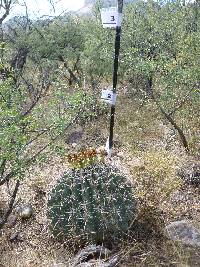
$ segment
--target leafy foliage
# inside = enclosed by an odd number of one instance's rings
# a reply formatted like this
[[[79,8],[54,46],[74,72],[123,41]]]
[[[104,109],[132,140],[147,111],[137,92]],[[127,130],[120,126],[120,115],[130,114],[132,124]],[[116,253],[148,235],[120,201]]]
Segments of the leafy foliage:
[[[135,5],[128,6],[126,12],[124,26],[123,62],[124,62],[123,71],[123,77],[130,82],[134,86],[140,97],[146,98],[146,96],[154,101],[164,116],[178,132],[184,146],[189,151],[186,139],[182,130],[178,125],[179,119],[185,116],[179,112],[181,106],[188,110],[187,103],[195,107],[196,100],[199,99],[199,82],[200,78],[198,68],[199,54],[200,52],[198,44],[199,36],[199,16],[196,15],[196,6],[191,4],[184,6],[179,2],[168,2],[163,4],[152,1],[145,3],[142,2]]]

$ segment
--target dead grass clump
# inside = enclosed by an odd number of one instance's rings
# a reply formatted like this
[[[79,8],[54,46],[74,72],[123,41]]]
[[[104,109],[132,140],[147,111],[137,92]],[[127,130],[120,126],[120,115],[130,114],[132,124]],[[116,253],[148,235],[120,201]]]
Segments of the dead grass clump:
[[[178,177],[176,173],[176,169],[178,164],[179,158],[171,153],[163,150],[157,151],[151,150],[141,154],[143,164],[139,166],[134,166],[130,169],[135,178],[136,188],[136,193],[139,198],[146,202],[150,205],[157,206],[167,200],[171,193],[181,187],[183,181]]]
[[[189,248],[185,248],[181,245],[173,242],[173,241],[165,239],[160,240],[151,238],[148,242],[144,241],[135,241],[129,244],[124,245],[121,251],[120,263],[119,267],[151,267],[149,266],[158,267],[162,266],[167,267],[191,267],[198,266],[199,261],[195,256],[195,261],[196,265],[192,265],[191,262],[194,262],[195,251]]]
[[[147,241],[151,239],[155,239],[159,238],[160,242],[163,238],[163,230],[165,225],[163,213],[158,207],[149,204],[149,203],[145,202],[141,202],[138,206],[138,211],[137,216],[132,226],[132,228],[133,234],[132,232],[133,237],[135,237],[137,241],[142,241],[146,240]]]

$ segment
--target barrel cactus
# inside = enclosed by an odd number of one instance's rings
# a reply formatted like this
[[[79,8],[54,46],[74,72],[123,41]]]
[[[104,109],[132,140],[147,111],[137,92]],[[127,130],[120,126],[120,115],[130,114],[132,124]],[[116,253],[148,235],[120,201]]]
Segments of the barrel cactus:
[[[52,234],[62,240],[80,240],[89,243],[94,243],[99,244],[117,238],[126,233],[130,225],[134,218],[136,204],[134,199],[131,185],[127,183],[126,178],[122,175],[120,173],[118,169],[108,166],[104,163],[100,162],[82,169],[74,169],[67,172],[58,182],[52,191],[48,203],[48,213],[51,224]]]

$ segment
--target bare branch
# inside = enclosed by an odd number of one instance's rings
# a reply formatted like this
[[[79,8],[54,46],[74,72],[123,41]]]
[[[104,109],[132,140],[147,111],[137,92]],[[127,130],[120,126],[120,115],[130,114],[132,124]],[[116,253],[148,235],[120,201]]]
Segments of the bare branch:
[[[17,194],[20,184],[19,180],[17,180],[13,193],[11,197],[11,199],[7,210],[3,217],[3,219],[0,223],[0,229],[2,229],[2,228],[5,224],[7,221],[7,220],[13,209],[14,204]]]
[[[0,176],[2,177],[4,173],[6,163],[6,159],[3,159],[0,165]]]
[[[11,9],[12,5],[16,3],[16,1],[14,0],[1,0],[0,3],[0,11],[4,10],[3,13],[3,14],[0,19],[0,26],[1,26],[3,22],[9,14]]]
[[[154,102],[155,102],[157,106],[160,110],[161,112],[167,120],[168,120],[178,133],[182,143],[184,147],[186,152],[189,153],[189,146],[186,138],[183,131],[178,125],[169,113],[168,114],[160,104],[156,98],[153,93],[153,90],[151,96],[151,97]]]
[[[53,9],[53,10],[55,14],[55,5],[53,0],[49,0],[50,3]]]

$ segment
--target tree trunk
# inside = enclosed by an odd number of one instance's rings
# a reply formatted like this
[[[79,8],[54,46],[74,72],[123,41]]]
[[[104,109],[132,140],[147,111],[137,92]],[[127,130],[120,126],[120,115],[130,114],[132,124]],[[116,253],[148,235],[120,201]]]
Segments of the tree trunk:
[[[156,98],[153,91],[153,79],[151,76],[147,81],[147,93],[152,100],[154,101],[161,112],[164,116],[170,123],[175,129],[178,133],[181,141],[187,153],[189,153],[189,148],[187,140],[183,132],[183,131],[177,124],[170,114],[167,113],[164,109],[159,103]]]
[[[156,103],[159,108],[161,112],[167,120],[168,120],[178,133],[182,143],[187,153],[189,152],[189,148],[187,140],[182,130],[177,124],[171,116],[165,112],[163,108],[159,105],[157,104],[159,103]]]

